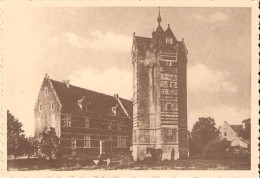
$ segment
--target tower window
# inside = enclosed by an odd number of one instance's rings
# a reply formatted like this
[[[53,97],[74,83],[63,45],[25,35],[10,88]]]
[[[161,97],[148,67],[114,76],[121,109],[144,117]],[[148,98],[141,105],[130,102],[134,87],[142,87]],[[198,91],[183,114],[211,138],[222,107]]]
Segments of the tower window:
[[[224,134],[225,138],[227,136],[227,132],[225,132]]]
[[[172,65],[171,61],[166,61],[166,66],[171,66]]]
[[[172,38],[170,37],[166,37],[166,44],[172,44]]]

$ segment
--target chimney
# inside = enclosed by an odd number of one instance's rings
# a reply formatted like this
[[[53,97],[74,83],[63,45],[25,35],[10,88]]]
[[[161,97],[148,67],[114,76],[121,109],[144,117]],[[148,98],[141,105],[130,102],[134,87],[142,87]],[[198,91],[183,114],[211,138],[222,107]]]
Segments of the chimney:
[[[69,89],[70,84],[69,80],[64,80],[62,81]]]
[[[114,94],[114,96],[118,101],[118,94]]]

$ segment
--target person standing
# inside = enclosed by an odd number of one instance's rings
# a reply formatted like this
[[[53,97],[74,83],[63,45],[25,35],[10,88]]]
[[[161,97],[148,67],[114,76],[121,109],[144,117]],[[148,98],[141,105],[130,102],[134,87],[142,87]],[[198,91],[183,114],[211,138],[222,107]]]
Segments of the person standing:
[[[175,152],[174,148],[172,148],[171,153],[171,160],[174,160]]]

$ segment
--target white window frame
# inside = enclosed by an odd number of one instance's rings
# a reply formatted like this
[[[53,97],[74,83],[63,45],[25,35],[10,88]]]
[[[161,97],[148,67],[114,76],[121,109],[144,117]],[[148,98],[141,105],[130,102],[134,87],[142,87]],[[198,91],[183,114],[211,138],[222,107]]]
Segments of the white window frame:
[[[173,44],[173,39],[170,37],[166,37],[166,44]]]
[[[76,137],[72,137],[71,140],[71,147],[72,149],[76,149],[77,147],[77,141]]]
[[[84,136],[84,148],[91,148],[90,142],[91,144],[90,138],[90,134],[88,134]]]
[[[166,66],[172,66],[172,62],[170,61],[166,61]]]
[[[66,127],[71,127],[71,120],[70,116],[65,116],[67,117],[63,119],[63,126]]]

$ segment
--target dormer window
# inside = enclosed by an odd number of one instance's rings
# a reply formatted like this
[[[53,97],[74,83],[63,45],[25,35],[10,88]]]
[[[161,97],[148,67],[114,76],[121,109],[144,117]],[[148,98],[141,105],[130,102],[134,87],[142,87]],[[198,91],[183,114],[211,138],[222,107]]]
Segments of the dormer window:
[[[118,105],[114,107],[112,107],[113,114],[114,113],[117,117],[117,109]]]
[[[173,42],[171,37],[166,37],[166,44],[172,44]]]

